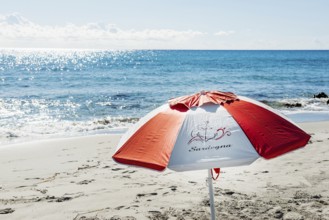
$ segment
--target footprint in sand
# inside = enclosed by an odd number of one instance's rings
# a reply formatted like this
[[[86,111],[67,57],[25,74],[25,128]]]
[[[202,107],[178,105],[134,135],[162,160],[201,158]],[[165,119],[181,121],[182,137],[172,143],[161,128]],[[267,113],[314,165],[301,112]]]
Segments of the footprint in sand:
[[[43,194],[45,194],[49,191],[46,189],[34,189],[37,191]]]
[[[124,174],[126,173],[130,173],[131,174],[136,172],[136,170],[128,171],[129,170],[121,172]]]
[[[71,197],[63,196],[64,197],[60,197],[55,200],[55,202],[61,202],[68,201],[74,198]]]
[[[72,161],[67,161],[60,164],[73,163],[80,162],[77,160],[70,160]]]
[[[123,170],[123,168],[113,168],[112,171],[118,171]]]
[[[4,209],[0,209],[0,214],[9,214],[14,212],[15,210],[11,208],[6,208]]]
[[[46,199],[44,200],[47,200],[49,202],[62,202],[71,200],[74,198],[67,196],[58,197],[52,196],[48,196],[44,198]]]
[[[236,192],[232,191],[225,191],[224,194],[228,195],[232,195]]]
[[[113,209],[117,210],[120,210],[126,206],[119,206]]]
[[[80,167],[78,167],[78,170],[82,170],[86,169],[95,168],[99,166],[100,165],[100,161],[97,161],[97,164],[94,165],[84,164]],[[91,162],[89,160],[86,162]]]
[[[25,178],[25,180],[40,180],[42,178],[36,177],[34,178]]]
[[[136,218],[132,216],[127,216],[123,217],[116,215],[114,216],[113,216],[108,220],[136,220]]]
[[[128,175],[125,175],[121,177],[130,179],[132,178]]]
[[[154,196],[159,194],[157,193],[145,193],[147,194],[139,193],[141,194],[137,194],[137,198],[148,196]]]
[[[177,186],[171,186],[169,187],[172,191],[176,191],[177,190]]]
[[[82,185],[86,185],[96,180],[94,179],[90,179],[92,180],[84,180],[77,183],[75,184]]]

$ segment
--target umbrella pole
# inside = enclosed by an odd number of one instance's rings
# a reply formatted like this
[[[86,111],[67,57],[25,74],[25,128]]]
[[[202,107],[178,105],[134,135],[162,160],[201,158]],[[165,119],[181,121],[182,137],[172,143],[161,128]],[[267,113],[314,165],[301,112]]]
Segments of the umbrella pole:
[[[215,214],[214,199],[213,182],[211,170],[210,168],[208,171],[208,184],[209,190],[210,202],[211,216],[211,220],[215,220]]]

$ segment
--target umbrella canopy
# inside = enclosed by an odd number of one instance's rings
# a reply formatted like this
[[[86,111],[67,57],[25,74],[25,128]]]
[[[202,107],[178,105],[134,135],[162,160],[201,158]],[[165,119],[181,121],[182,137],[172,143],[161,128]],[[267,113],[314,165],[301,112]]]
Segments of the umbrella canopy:
[[[140,166],[161,171],[167,168],[177,171],[195,170],[246,165],[251,163],[260,157],[270,159],[307,145],[310,136],[302,130],[295,124],[277,111],[264,104],[243,96],[238,96],[230,92],[208,91],[198,93],[173,99],[148,114],[132,127],[121,139],[116,152],[113,156],[114,161],[126,164]]]

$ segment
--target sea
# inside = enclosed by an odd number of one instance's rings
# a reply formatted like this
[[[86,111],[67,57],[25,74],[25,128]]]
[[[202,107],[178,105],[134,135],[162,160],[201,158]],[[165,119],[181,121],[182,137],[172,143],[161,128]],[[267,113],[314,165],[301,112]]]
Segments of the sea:
[[[313,98],[317,94],[323,92],[329,95],[329,51],[295,50],[276,51],[268,50],[123,50],[77,50],[55,49],[0,49],[0,145],[50,138],[117,133],[123,133],[133,124],[150,111],[165,103],[171,98],[194,93],[204,90],[213,90],[228,91],[255,99],[273,107],[297,122],[325,120],[329,120],[329,111],[328,98]]]

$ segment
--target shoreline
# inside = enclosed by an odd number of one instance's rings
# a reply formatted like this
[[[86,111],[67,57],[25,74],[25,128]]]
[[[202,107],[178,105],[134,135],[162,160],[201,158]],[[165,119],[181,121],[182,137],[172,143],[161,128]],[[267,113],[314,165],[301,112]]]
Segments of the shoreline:
[[[2,138],[2,141],[0,143],[0,149],[5,146],[18,144],[27,143],[38,141],[37,139],[42,140],[53,140],[65,138],[78,138],[91,136],[104,135],[123,135],[130,127],[114,127],[109,129],[103,129],[95,131],[87,132],[83,132],[72,134],[65,136],[58,134],[59,135],[54,134],[50,135],[41,135],[37,137],[12,137]],[[281,112],[287,117],[295,123],[306,123],[325,122],[329,121],[329,112],[325,111],[300,111],[302,112],[296,111],[292,111],[288,112]]]
[[[121,135],[94,135],[90,136],[45,140],[0,147],[0,205],[0,219],[12,220],[17,219],[71,219],[79,220],[92,219],[96,220],[111,219],[209,219],[208,191],[205,179],[208,171],[175,172],[167,169],[163,172],[154,171],[137,167],[123,165],[115,163],[111,158]],[[307,122],[297,124],[312,135],[310,143],[305,147],[277,158],[270,160],[259,159],[249,166],[223,168],[219,180],[214,182],[215,200],[217,216],[221,219],[279,219],[310,219],[329,219],[329,174],[328,170],[329,162],[329,122]]]

